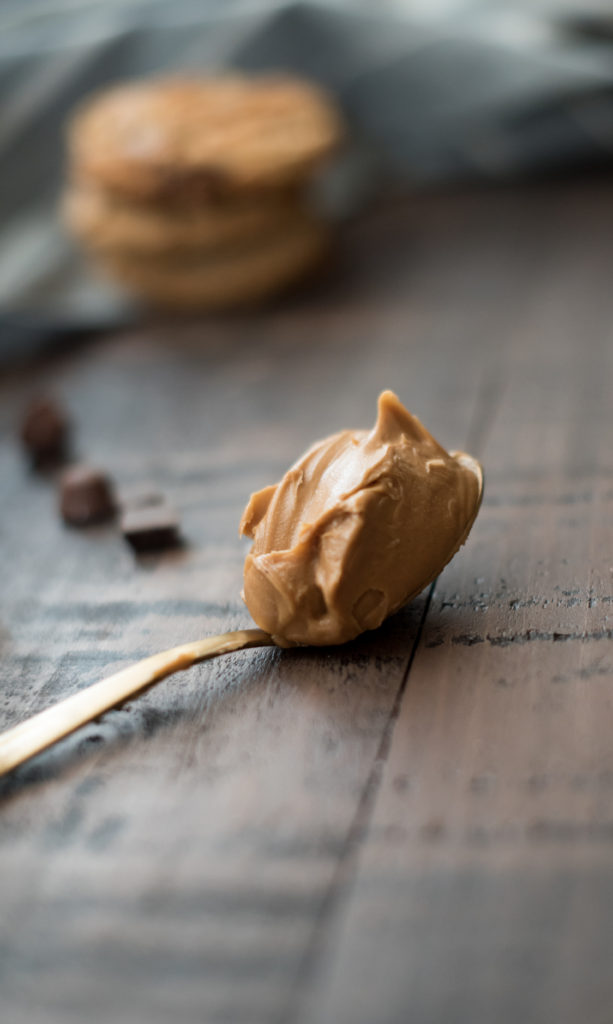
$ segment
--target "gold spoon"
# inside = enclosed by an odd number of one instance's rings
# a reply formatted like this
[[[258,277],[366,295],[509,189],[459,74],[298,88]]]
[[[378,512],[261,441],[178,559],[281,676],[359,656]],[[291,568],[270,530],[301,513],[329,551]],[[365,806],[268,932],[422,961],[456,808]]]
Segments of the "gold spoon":
[[[108,710],[145,691],[154,684],[170,675],[216,656],[254,647],[274,646],[283,647],[283,642],[258,628],[229,632],[182,645],[146,658],[76,693],[0,734],[0,776],[14,768]],[[464,543],[473,524],[480,506],[483,488],[483,475],[481,465],[469,455],[458,452],[451,455],[475,473],[479,482],[479,490],[475,506],[451,553],[446,552],[435,572],[407,597],[407,603],[432,582]]]
[[[5,773],[108,710],[143,692],[155,683],[174,673],[216,656],[252,647],[277,646],[268,634],[258,629],[234,631],[189,643],[150,656],[76,693],[0,734],[0,774]]]

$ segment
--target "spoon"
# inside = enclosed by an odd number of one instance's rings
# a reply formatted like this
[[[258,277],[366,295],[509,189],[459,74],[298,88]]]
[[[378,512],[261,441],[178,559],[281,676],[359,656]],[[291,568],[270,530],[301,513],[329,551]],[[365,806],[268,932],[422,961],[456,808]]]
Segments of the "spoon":
[[[150,656],[70,696],[0,734],[0,775],[9,771],[107,711],[144,692],[154,684],[172,674],[214,657],[249,648],[295,646],[260,629],[255,628],[229,632],[189,643]],[[480,507],[483,489],[483,469],[476,460],[462,452],[453,452],[451,456],[476,475],[478,483],[478,492],[474,506],[452,550],[444,553],[436,570],[411,593],[407,595],[407,601],[412,599],[434,580],[466,540]]]
[[[0,775],[9,771],[106,711],[145,691],[154,684],[170,675],[216,656],[252,647],[278,646],[268,634],[258,628],[234,631],[189,643],[150,656],[70,696],[0,734]]]

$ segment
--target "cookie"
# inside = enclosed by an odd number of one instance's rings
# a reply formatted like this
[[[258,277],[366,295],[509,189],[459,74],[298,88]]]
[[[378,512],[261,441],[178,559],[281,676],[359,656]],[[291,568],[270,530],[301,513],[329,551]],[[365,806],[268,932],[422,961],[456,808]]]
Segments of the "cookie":
[[[213,203],[225,196],[283,188],[300,181],[337,147],[342,135],[341,119],[331,100],[317,86],[288,76],[279,75],[247,78],[235,76],[158,79],[119,86],[89,100],[74,117],[69,130],[69,147],[72,167],[78,178],[130,197],[146,200],[200,198]]]
[[[168,208],[126,200],[100,189],[75,185],[65,193],[62,205],[63,217],[72,234],[94,250],[158,253],[170,252],[176,249],[211,249],[275,232],[292,220],[300,209],[298,198],[284,194],[263,200],[246,199],[214,206],[198,205],[186,208]]]
[[[99,263],[107,273],[152,305],[180,309],[214,309],[254,303],[279,292],[314,268],[328,250],[329,232],[320,224],[305,218],[297,218],[295,223],[283,230],[247,246],[234,246],[213,254],[192,252],[189,257],[173,258],[158,256],[145,257],[116,252],[99,255]]]

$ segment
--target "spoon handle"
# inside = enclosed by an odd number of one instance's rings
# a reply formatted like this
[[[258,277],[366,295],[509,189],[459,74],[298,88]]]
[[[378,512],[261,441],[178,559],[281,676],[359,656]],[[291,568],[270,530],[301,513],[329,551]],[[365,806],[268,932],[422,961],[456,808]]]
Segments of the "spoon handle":
[[[176,672],[213,657],[243,649],[262,646],[276,646],[270,635],[259,629],[249,629],[229,632],[182,645],[146,658],[80,691],[0,734],[0,776],[111,708],[142,692],[158,681]]]

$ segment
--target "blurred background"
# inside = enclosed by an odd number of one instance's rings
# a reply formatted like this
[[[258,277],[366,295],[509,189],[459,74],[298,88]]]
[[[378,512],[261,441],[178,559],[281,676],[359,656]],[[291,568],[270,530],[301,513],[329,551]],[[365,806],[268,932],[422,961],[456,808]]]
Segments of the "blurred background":
[[[372,201],[399,191],[421,191],[452,182],[492,182],[608,164],[613,154],[613,14],[609,4],[551,2],[497,3],[486,0],[413,0],[272,2],[268,0],[209,0],[4,0],[0,5],[0,357],[6,360],[51,343],[57,335],[129,323],[134,311],[117,291],[92,278],[58,221],[57,204],[65,169],[64,127],[68,114],[84,96],[107,85],[160,72],[197,72],[286,70],[322,83],[339,102],[350,129],[349,145],[328,174],[322,188],[325,211],[337,221],[356,216]]]
[[[193,1024],[424,1024],[605,1024],[611,1017],[612,612],[613,148],[613,11],[610,3],[468,0],[0,0],[0,562],[5,567],[0,619],[0,729],[157,650],[249,624],[240,595],[248,543],[236,534],[248,494],[277,480],[308,444],[330,432],[373,424],[378,392],[391,387],[446,447],[466,450],[484,462],[487,482],[482,510],[469,541],[435,586],[378,630],[338,649],[247,652],[178,676],[86,727],[0,782],[0,1019],[31,1024]],[[68,176],[66,120],[85,96],[118,83],[173,72],[220,73],[288,71],[318,83],[338,104],[348,128],[346,144],[316,183],[317,200],[338,237],[338,260],[320,280],[260,308],[179,318],[147,309],[96,276],[61,222],[57,206]],[[81,516],[82,493],[97,504]]]

